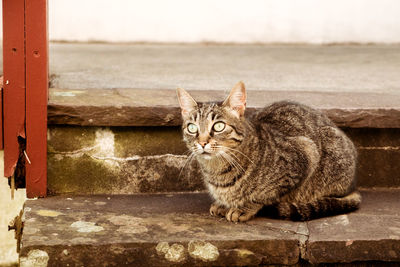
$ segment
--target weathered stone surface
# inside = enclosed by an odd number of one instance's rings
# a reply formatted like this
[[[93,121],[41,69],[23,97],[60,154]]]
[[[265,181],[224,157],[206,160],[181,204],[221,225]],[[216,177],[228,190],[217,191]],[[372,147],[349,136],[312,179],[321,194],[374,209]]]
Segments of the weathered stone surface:
[[[400,205],[400,190],[362,190],[363,202],[360,210],[349,214],[319,219],[305,223],[277,220],[264,217],[258,217],[246,223],[235,224],[210,216],[208,210],[211,201],[207,195],[202,193],[140,195],[118,196],[109,195],[95,196],[60,196],[27,201],[25,205],[25,227],[22,241],[21,258],[28,260],[29,255],[37,254],[51,266],[68,264],[90,266],[110,265],[161,266],[181,265],[188,266],[244,266],[266,264],[295,264],[307,266],[307,261],[314,263],[353,263],[348,266],[369,266],[368,261],[383,264],[400,263]]]
[[[336,125],[340,127],[363,128],[400,128],[400,109],[396,107],[395,108],[391,107],[387,109],[383,108],[370,108],[362,109],[355,107],[347,109],[329,109],[323,110],[328,116]],[[362,101],[362,99],[357,99],[357,101]],[[381,103],[379,100],[377,103]]]
[[[250,87],[256,90],[350,92],[392,92],[399,93],[400,85],[399,69],[400,61],[399,45],[337,45],[333,46],[303,45],[214,45],[210,44],[172,45],[141,44],[137,45],[95,44],[50,44],[50,71],[53,76],[51,87],[71,89],[119,88],[174,89],[179,86],[189,90],[228,90],[241,79]]]
[[[175,154],[179,155],[188,152],[182,140],[181,127],[87,127],[50,125],[48,128],[48,152],[55,154],[69,154],[86,152],[95,150],[103,156],[115,157],[117,158],[124,157],[128,157],[132,155],[145,156],[165,154]]]
[[[356,146],[360,149],[367,149],[380,147],[383,148],[396,148],[400,147],[400,129],[388,128],[383,129],[371,128],[366,129],[362,128],[344,128],[345,133],[352,139]]]
[[[179,109],[174,90],[178,87],[193,91],[193,96],[202,101],[221,101],[227,94],[232,86],[240,80],[245,82],[249,90],[248,109],[260,108],[272,102],[284,99],[299,101],[325,111],[339,126],[356,127],[385,127],[400,128],[400,79],[398,73],[400,66],[399,46],[354,46],[350,45],[332,46],[297,45],[293,46],[267,45],[148,45],[52,44],[50,48],[50,78],[49,124],[62,124],[108,126],[145,126],[180,125]]]
[[[51,88],[48,111],[48,124],[62,124],[96,126],[177,126],[181,124],[180,110],[174,89],[149,90],[143,89],[99,89],[81,90],[59,89]],[[311,106],[324,112],[339,126],[357,128],[363,127],[376,128],[400,128],[400,95],[395,93],[388,93],[384,94],[351,92],[343,93],[326,92],[253,90],[249,87],[248,96],[248,107],[245,115],[249,116],[261,108],[273,102],[284,100],[290,100],[300,102]],[[210,90],[208,91],[196,90],[191,92],[196,99],[203,102],[210,101],[221,101],[227,96],[227,92]]]
[[[358,185],[362,187],[400,187],[400,147],[378,147],[374,148],[368,147],[366,148],[358,148],[359,153],[358,164],[358,170],[357,174],[358,180]]]
[[[346,215],[341,215],[328,218],[324,218],[308,222],[309,234],[306,257],[311,263],[341,263],[357,261],[379,261],[400,262],[400,190],[363,191],[363,202],[360,210]]]
[[[48,134],[48,190],[50,194],[68,193],[83,194],[128,194],[146,192],[192,191],[203,190],[203,183],[199,170],[195,161],[188,162],[188,158],[185,154],[186,148],[182,142],[179,128],[160,128],[156,129],[144,128],[117,128],[95,127],[50,127]]]
[[[195,161],[187,162],[188,158],[187,149],[181,140],[181,131],[179,127],[87,127],[65,126],[50,126],[48,133],[48,188],[50,194],[72,193],[77,194],[99,194],[104,193],[121,194],[157,192],[196,191],[204,190],[201,174]],[[400,187],[400,130],[396,129],[362,129],[346,128],[346,132],[356,144],[359,153],[358,174],[358,185],[362,187]]]
[[[345,131],[348,136],[353,140],[358,150],[358,170],[357,168],[358,185],[362,187],[400,187],[400,159],[400,129],[373,129],[369,128],[365,129],[346,128]]]
[[[105,262],[109,266],[113,265],[156,266],[169,266],[173,265],[198,266],[204,265],[217,266],[276,264],[294,264],[298,262],[300,252],[299,243],[304,234],[301,230],[306,224],[299,222],[281,221],[264,218],[258,218],[245,224],[235,224],[210,216],[208,210],[211,202],[207,194],[192,193],[190,194],[168,194],[117,196],[59,196],[27,201],[25,207],[25,225],[22,243],[21,258],[29,258],[30,252],[39,250],[46,253],[49,266],[58,265],[67,265],[102,266]],[[51,211],[58,216],[47,216],[42,210]]]

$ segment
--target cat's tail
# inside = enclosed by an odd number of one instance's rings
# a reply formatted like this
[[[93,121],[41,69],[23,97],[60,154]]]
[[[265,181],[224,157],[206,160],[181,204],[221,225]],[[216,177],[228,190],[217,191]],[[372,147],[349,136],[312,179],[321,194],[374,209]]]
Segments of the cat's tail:
[[[360,192],[356,191],[344,197],[324,197],[321,199],[316,200],[305,203],[292,203],[284,202],[277,205],[279,216],[289,218],[298,221],[298,220],[303,221],[317,218],[325,216],[335,215],[353,211],[359,208],[361,201],[361,197]]]

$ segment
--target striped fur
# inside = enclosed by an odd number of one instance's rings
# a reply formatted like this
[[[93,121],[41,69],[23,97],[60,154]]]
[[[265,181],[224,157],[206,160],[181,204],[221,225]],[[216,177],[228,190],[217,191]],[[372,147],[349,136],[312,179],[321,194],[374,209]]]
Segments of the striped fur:
[[[211,195],[215,200],[210,209],[211,214],[225,217],[230,221],[248,221],[264,206],[274,206],[279,216],[296,220],[307,220],[323,216],[342,213],[357,209],[361,201],[361,197],[355,188],[356,150],[350,139],[323,114],[304,105],[286,101],[278,102],[266,107],[251,119],[245,119],[244,114],[246,95],[243,83],[240,83],[233,88],[229,97],[222,103],[196,103],[185,90],[178,88],[178,97],[181,103],[183,120],[183,137],[191,153],[189,159],[195,158],[199,162],[204,175],[204,181]],[[225,123],[224,131],[218,132],[213,127],[218,122]],[[188,131],[189,124],[194,124],[198,130],[194,134]]]

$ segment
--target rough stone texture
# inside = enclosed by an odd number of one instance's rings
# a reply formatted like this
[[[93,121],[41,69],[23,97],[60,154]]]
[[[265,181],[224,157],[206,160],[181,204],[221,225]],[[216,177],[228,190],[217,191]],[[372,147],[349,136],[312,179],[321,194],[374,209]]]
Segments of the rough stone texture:
[[[212,266],[244,266],[266,264],[289,264],[307,265],[307,260],[313,263],[347,263],[358,262],[350,266],[368,266],[369,261],[385,264],[400,264],[400,190],[362,190],[363,202],[360,210],[349,214],[320,219],[306,223],[277,220],[264,217],[258,217],[246,223],[235,224],[210,216],[208,212],[210,200],[206,194],[197,193],[117,196],[59,196],[27,201],[25,207],[25,225],[20,259],[27,259],[34,253],[43,256],[50,266],[57,265],[69,265],[99,266],[103,265],[168,266],[174,265],[197,266],[203,265]]]
[[[79,194],[124,194],[152,192],[199,191],[204,189],[200,172],[195,161],[187,163],[188,156],[187,149],[181,140],[181,131],[179,127],[87,127],[65,126],[50,126],[48,133],[48,189],[50,194],[70,193]],[[345,130],[355,143],[359,151],[358,178],[358,184],[362,187],[400,187],[400,129],[362,129],[346,128]]]
[[[182,142],[179,128],[127,128],[85,127],[49,127],[48,134],[48,190],[50,194],[64,193],[87,194],[128,194],[146,192],[195,191],[203,189],[203,182],[195,161],[187,162],[186,148]]]
[[[348,136],[352,139],[356,146],[358,151],[358,170],[357,168],[358,185],[364,187],[400,187],[400,129],[370,129],[372,128],[362,129],[346,128],[345,131]]]
[[[116,158],[127,157],[132,155],[145,156],[165,154],[183,154],[188,152],[182,140],[181,127],[87,127],[65,126],[54,126],[50,125],[48,128],[48,141],[49,145],[48,150],[49,153],[61,153],[69,154],[89,151],[90,149],[95,150],[103,156],[116,157]]]
[[[70,89],[108,89],[115,88],[174,89],[179,86],[189,90],[228,90],[241,79],[251,88],[256,90],[334,92],[351,92],[394,93],[399,95],[400,83],[400,45],[344,45],[328,46],[306,45],[209,45],[205,44],[181,45],[149,45],[145,44],[133,45],[95,44],[50,44],[50,71],[53,76],[51,87]]]
[[[59,89],[51,88],[48,111],[48,124],[62,124],[96,126],[177,126],[181,124],[180,110],[176,95],[175,89],[148,90],[144,89],[97,89],[83,90]],[[273,102],[283,100],[290,100],[300,102],[311,106],[324,112],[339,126],[357,128],[365,127],[380,128],[400,128],[400,94],[393,92],[381,93],[367,92],[327,92],[287,91],[255,90],[249,86],[246,116],[250,116],[257,110]],[[222,91],[206,91],[196,90],[191,92],[196,99],[203,102],[210,101],[222,101],[228,95]]]
[[[258,218],[246,224],[235,224],[210,216],[208,210],[211,201],[206,194],[193,193],[185,194],[134,195],[126,196],[59,196],[27,201],[25,207],[25,225],[20,258],[29,258],[31,251],[42,251],[47,253],[49,266],[58,265],[83,266],[102,266],[105,262],[109,266],[115,265],[154,266],[168,266],[177,264],[189,266],[211,265],[216,266],[275,264],[294,264],[298,262],[300,253],[299,242],[304,235],[301,230],[305,224],[300,222],[280,221],[264,218]],[[43,211],[57,212],[58,216],[47,216]]]
[[[363,191],[363,200],[361,209],[356,212],[350,214],[315,220],[308,223],[308,227],[310,236],[307,242],[307,251],[306,258],[313,263],[326,262],[331,263],[361,261],[379,261],[400,262],[400,190],[382,190],[380,191]]]
[[[400,45],[359,46],[355,45],[326,46],[304,45],[283,46],[279,45],[154,45],[67,44],[51,44],[50,49],[50,100],[48,114],[49,124],[62,124],[108,126],[175,126],[181,124],[178,105],[174,90],[178,87],[193,91],[194,96],[202,101],[222,100],[239,80],[244,81],[249,90],[249,113],[274,101],[288,99],[299,101],[323,110],[340,126],[357,127],[400,128],[400,79],[398,73],[400,66]]]

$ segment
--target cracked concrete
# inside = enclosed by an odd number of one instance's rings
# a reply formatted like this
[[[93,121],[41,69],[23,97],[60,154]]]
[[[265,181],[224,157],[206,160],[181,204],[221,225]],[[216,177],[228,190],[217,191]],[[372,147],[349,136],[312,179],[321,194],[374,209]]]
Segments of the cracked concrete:
[[[309,236],[310,234],[308,226],[308,222],[304,222],[304,223],[299,225],[297,233],[301,234],[301,236],[299,238],[300,255],[298,256],[302,259],[306,259],[307,251],[307,241],[309,240]]]
[[[109,156],[103,157],[95,155],[90,155],[92,158],[102,160],[111,160],[120,162],[124,162],[135,161],[144,159],[145,160],[157,159],[170,158],[177,158],[186,160],[188,157],[184,155],[162,154],[164,155],[143,156],[136,156],[138,155],[122,158],[115,157]]]

